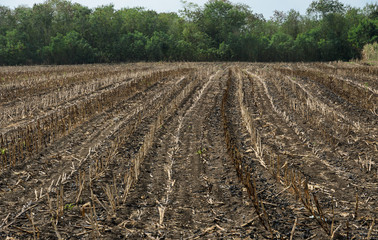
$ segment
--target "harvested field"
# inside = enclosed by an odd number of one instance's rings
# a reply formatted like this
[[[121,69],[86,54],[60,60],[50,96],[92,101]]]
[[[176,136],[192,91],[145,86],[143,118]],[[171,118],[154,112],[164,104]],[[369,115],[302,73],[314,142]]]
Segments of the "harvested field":
[[[0,67],[0,239],[23,239],[293,239],[378,239],[377,223],[378,207],[378,67],[346,63],[278,63],[272,64],[250,63],[136,63],[117,65],[44,66],[28,67]]]

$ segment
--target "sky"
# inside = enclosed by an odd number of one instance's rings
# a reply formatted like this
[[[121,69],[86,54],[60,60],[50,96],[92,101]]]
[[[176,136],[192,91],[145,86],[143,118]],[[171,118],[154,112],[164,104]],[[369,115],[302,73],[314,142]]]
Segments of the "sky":
[[[109,1],[101,0],[71,0],[71,2],[76,2],[88,7],[93,8],[103,5],[107,5],[113,3],[116,9],[141,6],[159,12],[177,12],[184,7],[183,6],[180,0],[166,0],[162,1],[156,0],[113,0]],[[273,14],[274,10],[277,10],[286,12],[292,9],[298,10],[301,14],[305,14],[308,7],[313,0],[237,0],[230,0],[234,3],[241,3],[250,6],[253,12],[263,14],[265,18],[270,18]],[[31,7],[36,3],[41,3],[46,2],[43,0],[0,0],[0,5],[6,6],[14,8],[20,5],[25,5]],[[340,2],[350,5],[353,7],[363,7],[368,3],[377,3],[378,0],[341,0]],[[208,1],[206,0],[188,0],[188,2],[192,2],[202,6]]]

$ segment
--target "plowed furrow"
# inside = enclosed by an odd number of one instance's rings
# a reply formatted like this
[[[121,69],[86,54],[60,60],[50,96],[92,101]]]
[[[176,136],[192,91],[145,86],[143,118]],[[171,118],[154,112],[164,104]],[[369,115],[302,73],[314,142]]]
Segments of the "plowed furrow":
[[[311,93],[295,80],[284,78],[278,74],[279,77],[265,77],[269,86],[275,90],[275,94],[276,100],[274,104],[289,118],[291,122],[295,123],[297,131],[305,134],[306,141],[314,152],[322,151],[329,160],[329,164],[334,167],[338,168],[337,172],[345,171],[349,174],[356,174],[364,177],[363,183],[359,180],[360,185],[369,185],[374,182],[375,176],[375,164],[373,159],[372,162],[372,166],[367,169],[359,162],[363,159],[371,159],[376,158],[377,153],[374,141],[377,129],[374,127],[357,127],[355,122],[346,117],[346,114],[336,110],[334,106],[326,104],[315,97]],[[345,173],[343,177],[350,178]]]
[[[232,168],[224,157],[224,152],[220,151],[223,134],[217,126],[206,121],[221,124],[214,114],[220,114],[219,106],[209,113],[209,107],[216,106],[220,99],[219,77],[214,75],[202,85],[188,102],[180,108],[175,117],[165,128],[161,134],[155,154],[151,155],[151,160],[146,159],[146,175],[142,174],[140,182],[134,189],[145,193],[143,200],[138,200],[132,196],[140,196],[132,191],[131,202],[137,201],[136,206],[131,212],[130,218],[137,224],[128,232],[128,237],[140,237],[144,235],[155,237],[180,238],[208,238],[231,237],[237,232],[237,236],[248,236],[252,229],[242,227],[243,223],[252,218],[245,196],[234,175]],[[139,220],[135,218],[140,212]]]
[[[350,199],[355,199],[356,189],[358,182],[350,178],[351,174],[338,166],[330,163],[329,155],[325,154],[326,148],[315,150],[309,143],[308,137],[311,137],[312,132],[305,132],[308,130],[301,127],[300,123],[295,120],[289,110],[284,108],[277,90],[273,84],[269,84],[269,80],[261,78],[257,75],[253,75],[253,79],[255,88],[262,98],[257,101],[261,104],[257,104],[260,109],[257,111],[263,114],[257,122],[261,128],[262,142],[262,146],[266,145],[270,152],[274,152],[280,155],[281,160],[289,167],[300,171],[310,182],[310,188],[322,190],[320,194],[323,203],[328,207],[333,198],[343,205],[336,209],[341,219],[352,214],[356,204]],[[367,202],[359,209],[367,215],[370,215],[375,207],[373,202]],[[376,188],[373,183],[369,185],[370,189],[367,192],[361,191],[357,193],[361,196],[369,195],[368,199],[375,199],[376,195],[372,195],[371,190]]]
[[[229,123],[232,130],[231,137],[242,153],[243,159],[242,164],[248,166],[247,168],[242,168],[242,176],[250,174],[255,179],[256,183],[257,199],[252,201],[263,201],[264,208],[259,205],[255,205],[256,211],[268,212],[268,219],[262,219],[265,224],[269,223],[275,237],[290,238],[290,231],[296,218],[302,227],[298,230],[297,235],[306,238],[316,235],[321,236],[325,236],[325,234],[319,227],[316,222],[309,219],[309,213],[305,210],[300,202],[296,202],[294,195],[289,193],[294,190],[281,183],[276,177],[272,169],[271,163],[265,160],[275,161],[274,155],[268,155],[268,150],[265,138],[265,133],[261,128],[262,125],[265,129],[269,123],[265,121],[269,114],[263,109],[252,108],[248,103],[248,110],[242,106],[247,106],[246,102],[251,99],[248,97],[254,96],[259,106],[267,103],[262,102],[269,100],[263,98],[258,85],[252,87],[248,82],[244,82],[242,85],[238,84],[238,76],[241,77],[241,72],[237,71],[231,75],[229,107],[228,113],[230,117]],[[259,121],[252,123],[247,123],[246,115],[251,113],[253,121]],[[244,90],[246,98],[240,98],[240,89]],[[275,219],[286,219],[283,221],[276,222]],[[250,134],[251,127],[253,136]],[[260,138],[262,143],[258,144]],[[252,114],[253,111],[258,114]],[[282,162],[280,166],[284,167]],[[258,123],[262,123],[261,127]]]
[[[155,114],[158,106],[167,100],[167,97],[173,94],[187,84],[188,80],[184,80],[181,85],[175,86],[177,88],[170,88],[171,82],[175,82],[175,79],[171,79],[171,81],[156,85],[151,88],[142,94],[137,95],[128,101],[120,103],[113,108],[105,112],[100,114],[84,124],[80,130],[58,141],[51,147],[42,153],[41,157],[31,162],[26,166],[33,171],[17,172],[13,171],[8,174],[3,174],[2,182],[3,187],[8,186],[12,189],[11,193],[5,187],[1,196],[5,205],[4,214],[8,214],[8,204],[12,204],[17,209],[21,209],[22,204],[26,204],[28,199],[35,199],[36,203],[40,201],[37,197],[42,196],[44,201],[48,191],[54,192],[59,185],[58,181],[63,182],[62,177],[70,176],[73,172],[82,171],[77,168],[86,169],[82,161],[95,161],[95,156],[100,157],[104,147],[110,147],[110,141],[119,136],[116,135],[123,132],[121,129],[129,124],[134,125],[138,122],[139,115],[149,119]],[[15,192],[24,192],[24,198],[18,200],[16,205],[14,205],[15,201],[12,197]],[[55,171],[45,172],[46,167],[51,165],[59,166]],[[29,190],[34,188],[38,193],[33,196],[34,193]],[[146,113],[140,115],[146,108],[151,115]],[[12,186],[16,180],[20,178],[20,182]],[[66,179],[66,183],[69,180],[74,181],[74,179]]]

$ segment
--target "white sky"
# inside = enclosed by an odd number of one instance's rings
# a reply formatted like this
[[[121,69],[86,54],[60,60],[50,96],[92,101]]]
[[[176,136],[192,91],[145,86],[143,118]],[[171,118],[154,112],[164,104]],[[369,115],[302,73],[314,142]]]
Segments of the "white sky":
[[[176,12],[180,9],[182,9],[182,3],[178,0],[167,0],[163,1],[153,0],[114,0],[110,1],[100,0],[71,0],[71,2],[76,2],[88,7],[93,8],[102,5],[114,4],[116,9],[140,6],[160,12]],[[274,10],[284,11],[285,12],[291,9],[298,10],[301,14],[305,14],[307,8],[313,0],[285,0],[287,1],[279,0],[230,0],[234,3],[242,3],[250,6],[254,13],[262,13],[266,19],[272,16]],[[45,0],[0,0],[0,5],[6,6],[14,8],[20,5],[25,5],[31,7],[36,3],[43,3]],[[362,7],[369,3],[377,3],[378,0],[341,0],[340,2],[356,7]],[[208,1],[206,0],[188,0],[188,2],[193,2],[201,6]]]

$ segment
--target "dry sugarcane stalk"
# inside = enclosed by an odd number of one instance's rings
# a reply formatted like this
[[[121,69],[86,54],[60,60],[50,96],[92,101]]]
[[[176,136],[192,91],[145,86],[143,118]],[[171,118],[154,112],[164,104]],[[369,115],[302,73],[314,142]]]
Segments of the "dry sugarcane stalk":
[[[33,213],[34,212],[30,211],[30,215],[26,213],[27,218],[28,218],[31,223],[33,230],[33,236],[35,240],[38,239],[39,239],[39,230],[35,225],[34,220]]]
[[[290,240],[292,240],[294,235],[295,230],[297,223],[298,218],[295,218],[294,224],[290,235]]]
[[[371,234],[375,223],[375,219],[374,218],[370,226],[368,234],[366,240],[370,240],[371,238]]]
[[[358,219],[358,209],[359,203],[358,194],[356,191],[356,197],[355,212],[355,219]]]

